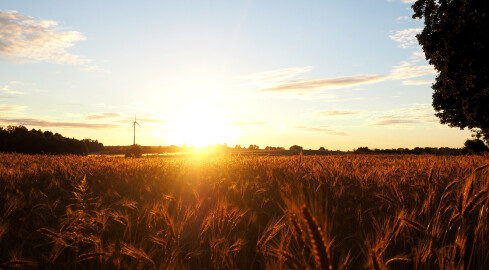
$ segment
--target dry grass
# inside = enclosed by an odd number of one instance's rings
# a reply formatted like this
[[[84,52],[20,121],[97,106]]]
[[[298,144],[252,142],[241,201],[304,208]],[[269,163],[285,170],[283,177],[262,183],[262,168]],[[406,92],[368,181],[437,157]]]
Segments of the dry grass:
[[[35,156],[0,154],[0,268],[113,269],[261,269],[269,268],[296,269],[484,269],[489,263],[489,200],[488,157],[471,156],[447,157],[423,156],[366,156],[354,155],[340,156],[157,158],[127,159],[111,157]]]

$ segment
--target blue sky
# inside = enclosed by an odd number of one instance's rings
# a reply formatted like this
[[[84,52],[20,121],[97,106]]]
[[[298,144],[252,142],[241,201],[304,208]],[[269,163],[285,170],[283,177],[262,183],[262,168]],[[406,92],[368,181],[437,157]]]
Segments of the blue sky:
[[[139,122],[137,140],[139,144],[148,145],[227,143],[231,145],[289,146],[298,143],[306,148],[351,149],[361,146],[388,148],[424,146],[460,147],[471,133],[439,124],[431,105],[431,84],[437,74],[427,63],[414,35],[423,27],[422,22],[412,20],[409,0],[335,1],[50,1],[4,1],[0,5],[0,126],[23,124],[29,128],[57,131],[69,137],[98,139],[107,145],[123,145],[132,143],[131,121],[136,113]]]

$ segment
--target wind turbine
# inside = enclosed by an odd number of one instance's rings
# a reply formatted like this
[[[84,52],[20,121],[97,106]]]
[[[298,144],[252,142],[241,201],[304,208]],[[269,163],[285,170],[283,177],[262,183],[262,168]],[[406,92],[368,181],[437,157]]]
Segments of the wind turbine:
[[[135,134],[136,128],[136,124],[139,125],[139,124],[136,120],[136,114],[133,122],[134,134],[133,146],[134,144],[135,146],[135,136],[136,132]]]

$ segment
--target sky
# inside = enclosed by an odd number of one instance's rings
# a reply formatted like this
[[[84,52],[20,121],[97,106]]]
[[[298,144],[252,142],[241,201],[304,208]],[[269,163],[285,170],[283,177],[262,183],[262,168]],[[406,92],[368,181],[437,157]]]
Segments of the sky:
[[[143,145],[203,145],[225,143],[229,145],[290,146],[296,144],[308,149],[351,150],[365,145],[371,148],[462,147],[470,132],[440,124],[432,107],[432,85],[437,73],[428,63],[415,37],[423,28],[423,21],[412,19],[411,0],[330,1],[254,0],[149,1],[109,0],[102,1],[22,0],[2,0],[0,4],[0,126],[17,125],[56,132],[68,137],[97,139],[105,145],[129,145],[133,143],[133,122],[136,115],[136,143]]]

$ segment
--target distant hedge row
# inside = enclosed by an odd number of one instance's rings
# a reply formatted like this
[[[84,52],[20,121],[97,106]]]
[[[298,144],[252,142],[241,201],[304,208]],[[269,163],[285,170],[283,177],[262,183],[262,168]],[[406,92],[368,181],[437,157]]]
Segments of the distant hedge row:
[[[95,152],[102,151],[104,148],[103,144],[95,140],[88,139],[80,140],[64,137],[60,134],[49,131],[44,131],[33,129],[29,130],[24,126],[9,126],[6,128],[0,127],[0,152],[10,152],[30,154],[70,154],[85,155],[90,152]]]

